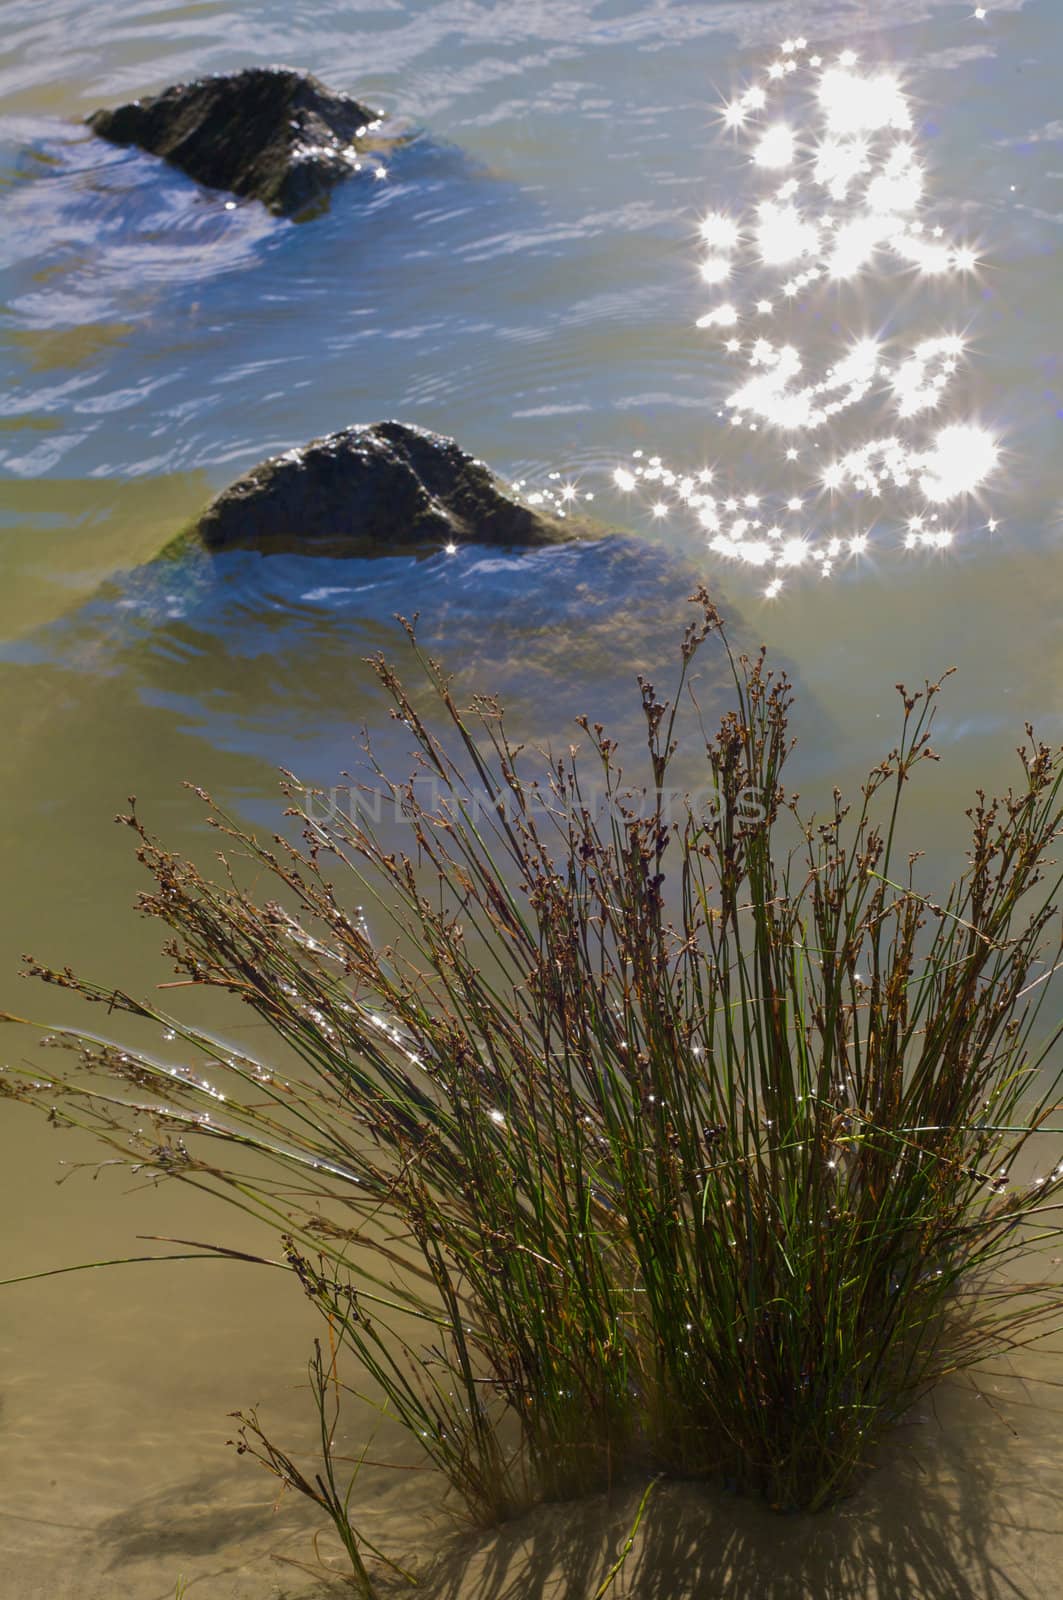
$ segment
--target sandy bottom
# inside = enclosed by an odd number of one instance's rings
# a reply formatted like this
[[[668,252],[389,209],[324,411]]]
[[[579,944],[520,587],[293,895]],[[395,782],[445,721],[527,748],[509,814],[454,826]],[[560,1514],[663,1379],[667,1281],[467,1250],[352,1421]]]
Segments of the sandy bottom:
[[[1061,1404],[1050,1376],[1056,1359],[1025,1357],[1025,1377],[991,1374],[945,1386],[900,1428],[862,1488],[838,1508],[817,1516],[778,1517],[759,1506],[697,1485],[657,1485],[609,1594],[639,1600],[691,1600],[712,1597],[836,1600],[1033,1600],[1054,1593],[1063,1557],[1063,1499],[1054,1469]],[[69,1431],[57,1440],[51,1479],[14,1479],[0,1516],[0,1600],[172,1600],[179,1578],[202,1600],[308,1600],[340,1592],[326,1575],[344,1571],[338,1545],[313,1508],[284,1493],[253,1462],[233,1460],[216,1425],[204,1440],[200,1462],[159,1434],[146,1454],[147,1430],[137,1427],[137,1456],[91,1454],[79,1442],[77,1407],[66,1395]],[[433,1476],[365,1468],[357,1490],[358,1519],[368,1536],[419,1574],[425,1600],[592,1600],[624,1550],[642,1492],[634,1488],[567,1506],[548,1506],[490,1534],[465,1530],[440,1502]],[[272,1408],[278,1423],[305,1432],[295,1389]],[[18,1448],[19,1419],[8,1407],[7,1446]],[[391,1460],[397,1440],[376,1440],[373,1448]],[[382,1594],[404,1592],[382,1581]],[[192,1414],[203,1397],[188,1397]]]

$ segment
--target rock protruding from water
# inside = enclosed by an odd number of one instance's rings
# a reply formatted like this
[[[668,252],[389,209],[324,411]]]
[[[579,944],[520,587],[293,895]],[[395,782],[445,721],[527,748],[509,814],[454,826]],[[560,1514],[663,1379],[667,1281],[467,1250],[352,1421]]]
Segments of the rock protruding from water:
[[[275,214],[294,217],[322,209],[331,190],[356,169],[361,145],[378,114],[346,95],[332,92],[312,75],[274,66],[200,79],[112,109],[98,110],[87,119],[94,132],[118,145],[133,145],[163,158],[204,185],[260,200]]]
[[[351,427],[261,463],[214,499],[198,523],[198,533],[210,548],[250,547],[260,550],[345,555],[373,554],[434,544],[478,543],[499,546],[543,546],[601,534],[606,530],[579,519],[544,514],[512,498],[485,465],[471,457],[451,439],[395,420]]]

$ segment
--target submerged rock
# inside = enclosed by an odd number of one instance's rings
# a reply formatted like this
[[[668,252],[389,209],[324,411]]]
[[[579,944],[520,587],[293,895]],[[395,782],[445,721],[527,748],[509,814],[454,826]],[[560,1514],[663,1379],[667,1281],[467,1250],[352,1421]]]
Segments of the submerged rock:
[[[495,545],[539,546],[602,535],[606,530],[585,520],[544,514],[512,498],[485,465],[471,457],[451,439],[395,420],[351,427],[264,462],[221,493],[201,517],[196,529],[207,546],[218,550],[237,546],[335,555],[377,553],[426,545],[471,542]]]
[[[359,158],[358,142],[379,115],[346,95],[332,92],[312,75],[273,66],[200,79],[118,107],[96,111],[87,120],[93,131],[115,144],[135,146],[163,158],[204,185],[260,200],[277,215],[294,216],[322,209],[330,190],[354,171]]]

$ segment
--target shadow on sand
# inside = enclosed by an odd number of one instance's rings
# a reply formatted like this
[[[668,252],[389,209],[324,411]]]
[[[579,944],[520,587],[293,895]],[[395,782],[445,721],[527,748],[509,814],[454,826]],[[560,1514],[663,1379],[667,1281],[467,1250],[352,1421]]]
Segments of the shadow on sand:
[[[779,1516],[757,1504],[697,1485],[659,1484],[651,1496],[629,1553],[608,1591],[611,1600],[911,1600],[1031,1600],[1052,1587],[1051,1574],[1063,1553],[1063,1493],[1051,1482],[1050,1467],[1029,1450],[1010,1406],[1008,1420],[958,1385],[939,1399],[933,1418],[905,1425],[876,1470],[850,1500],[818,1516]],[[642,1497],[638,1489],[568,1507],[546,1507],[485,1537],[457,1542],[441,1556],[427,1590],[436,1600],[593,1600],[622,1554]],[[1035,1401],[1052,1405],[1041,1390]]]

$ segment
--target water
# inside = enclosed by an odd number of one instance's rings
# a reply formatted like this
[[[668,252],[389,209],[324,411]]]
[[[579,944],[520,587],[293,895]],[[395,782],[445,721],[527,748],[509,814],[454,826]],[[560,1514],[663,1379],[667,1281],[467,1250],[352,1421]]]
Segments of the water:
[[[65,1019],[70,1009],[15,977],[24,949],[137,989],[169,975],[129,906],[139,885],[125,834],[108,822],[130,792],[168,841],[204,856],[211,845],[181,780],[202,782],[246,821],[279,827],[278,764],[326,785],[356,756],[359,725],[375,724],[387,760],[404,755],[362,658],[398,643],[392,613],[421,609],[425,637],[470,686],[502,690],[525,734],[556,742],[581,708],[632,727],[635,671],[662,672],[695,579],[715,586],[740,641],[765,639],[799,684],[799,787],[851,786],[895,730],[895,681],[917,682],[955,664],[935,740],[945,760],[924,780],[920,838],[940,879],[957,865],[958,820],[974,786],[1007,783],[1023,719],[1059,737],[1059,325],[1063,160],[1058,105],[1063,15],[1053,0],[975,8],[913,0],[882,9],[851,3],[554,3],[168,4],[7,0],[0,72],[2,318],[0,688],[5,763],[0,1007]],[[308,1517],[225,1451],[228,1410],[255,1402],[288,1438],[307,1437],[299,1376],[314,1327],[309,1308],[250,1269],[163,1265],[61,1278],[4,1294],[0,1427],[0,1596],[164,1597],[182,1572],[208,1597],[294,1593],[313,1581],[270,1556],[309,1557]],[[871,1569],[883,1594],[1033,1594],[1048,1589],[1063,1526],[1051,1484],[1057,1391],[984,1376],[990,1406],[955,1393],[913,1425],[851,1509],[810,1531],[714,1505],[711,1571],[690,1566],[682,1501],[657,1524],[662,1592],[865,1594]],[[627,536],[559,551],[342,562],[241,556],[137,571],[218,486],[261,456],[341,425],[388,416],[442,429],[535,494],[574,493]],[[790,266],[768,283],[737,253],[730,280],[704,281],[706,214],[742,218],[787,172],[750,165],[757,127],[726,131],[719,112],[764,79],[787,36],[831,58],[848,49],[903,82],[925,194],[916,215],[976,262],[923,276],[887,249],[851,279],[806,284],[790,311],[775,308]],[[197,73],[277,60],[307,66],[414,132],[387,171],[338,193],[328,217],[299,228],[207,194],[149,159],[88,140],[78,122],[90,109]],[[821,469],[867,438],[868,395],[823,431],[799,429],[790,463],[768,418],[727,402],[752,375],[750,335],[694,325],[724,299],[766,318],[774,347],[792,341],[816,381],[858,340],[878,339],[891,372],[925,338],[963,340],[938,409],[909,419],[922,440],[949,424],[983,428],[1000,456],[977,496],[957,496],[914,531],[910,486],[822,488]],[[99,1161],[98,1148],[8,1107],[0,1131],[10,1272],[141,1251],[137,1233],[238,1241],[234,1222],[165,1189],[129,1198],[129,1178],[65,1165]],[[423,1480],[367,1479],[369,1531],[400,1551],[416,1548]],[[572,1569],[572,1522],[550,1511],[498,1547],[541,1574]],[[807,554],[779,569],[770,530],[793,497]],[[722,525],[712,528],[676,490],[707,469]],[[776,115],[807,137],[807,101],[790,99]],[[464,1578],[464,1594],[498,1593],[484,1574]],[[623,489],[638,469],[676,475]],[[1036,1372],[1063,1379],[1058,1357],[1046,1355]]]

